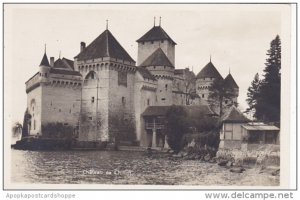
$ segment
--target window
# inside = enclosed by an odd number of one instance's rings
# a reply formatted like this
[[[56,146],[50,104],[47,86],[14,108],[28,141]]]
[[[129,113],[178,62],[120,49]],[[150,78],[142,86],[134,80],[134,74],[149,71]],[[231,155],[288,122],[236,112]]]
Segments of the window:
[[[89,120],[92,120],[92,117],[89,117]]]
[[[127,73],[125,72],[118,71],[118,85],[122,85],[126,87],[127,87]]]
[[[228,100],[225,100],[225,104],[228,104]]]
[[[37,129],[36,128],[36,122],[37,121],[33,120],[33,130]]]
[[[161,43],[164,43],[164,40],[161,40]]]
[[[202,98],[206,97],[204,96],[206,95],[202,94]]]
[[[45,73],[45,77],[47,78],[47,73]]]
[[[142,42],[142,45],[146,44],[144,43],[146,42]]]
[[[165,89],[167,92],[168,88],[168,84],[165,85]]]
[[[155,41],[151,41],[151,44],[155,43],[153,42]]]
[[[147,104],[149,107],[150,103],[150,99],[147,99]]]
[[[126,101],[125,97],[122,97],[122,105],[125,106],[126,102]]]
[[[91,99],[92,104],[93,102],[94,104],[94,100],[95,100],[93,96]]]
[[[165,98],[161,98],[162,102],[163,101],[167,100]]]

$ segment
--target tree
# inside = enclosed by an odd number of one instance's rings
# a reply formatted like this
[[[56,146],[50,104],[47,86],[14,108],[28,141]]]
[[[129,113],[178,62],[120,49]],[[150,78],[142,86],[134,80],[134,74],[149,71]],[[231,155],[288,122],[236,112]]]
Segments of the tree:
[[[190,105],[191,104],[195,94],[196,94],[195,88],[194,85],[195,87],[196,78],[194,73],[188,70],[187,69],[185,73],[184,88],[186,105]]]
[[[246,111],[246,113],[254,113],[254,118],[255,116],[257,118],[256,114],[255,114],[258,109],[258,104],[257,104],[259,97],[260,93],[261,81],[259,78],[259,74],[257,72],[256,74],[253,81],[252,80],[251,85],[248,89],[247,95],[247,99],[246,100],[249,106],[249,107]]]
[[[165,123],[165,130],[167,137],[167,141],[171,149],[172,149],[176,152],[179,152],[182,148],[182,141],[183,135],[187,133],[189,130],[189,125],[187,117],[187,113],[182,106],[178,106],[172,105],[169,109],[166,114]]]
[[[19,122],[15,122],[12,127],[12,136],[15,137],[20,136],[18,135],[22,133],[22,126]]]
[[[280,122],[280,98],[281,72],[280,74],[281,66],[281,42],[278,34],[275,39],[271,41],[270,48],[267,52],[268,57],[266,60],[264,72],[264,79],[259,83],[259,87],[258,93],[254,96],[250,96],[249,101],[251,104],[248,105],[250,110],[253,103],[255,106],[255,111],[254,115],[257,119],[269,122]]]
[[[219,78],[220,79],[215,79],[212,84],[209,88],[209,92],[208,101],[210,105],[214,108],[218,109],[220,118],[224,113],[224,101],[228,99],[232,99],[234,96],[234,91],[230,88],[229,88],[224,84],[224,80]],[[229,104],[225,106],[233,106]]]

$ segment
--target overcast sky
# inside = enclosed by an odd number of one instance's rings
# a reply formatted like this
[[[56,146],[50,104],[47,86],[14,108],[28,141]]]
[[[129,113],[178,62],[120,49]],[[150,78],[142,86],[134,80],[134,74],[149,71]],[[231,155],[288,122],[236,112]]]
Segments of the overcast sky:
[[[44,52],[44,44],[47,44],[47,57],[53,56],[57,59],[61,50],[61,57],[72,59],[79,53],[80,42],[85,41],[87,45],[105,30],[106,19],[109,19],[109,29],[134,60],[137,60],[137,45],[135,41],[153,27],[153,18],[162,16],[162,27],[177,44],[175,54],[176,69],[190,67],[197,74],[209,61],[210,54],[213,63],[224,78],[230,71],[240,88],[239,102],[242,111],[248,107],[245,101],[247,90],[254,76],[258,72],[262,74],[266,57],[266,52],[269,48],[270,42],[277,34],[281,36],[284,31],[290,31],[281,25],[286,23],[289,10],[289,5],[206,5],[202,4],[182,5],[103,5],[5,5],[4,15],[5,25],[4,33],[5,73],[5,116],[6,120],[22,122],[26,104],[25,82],[39,70],[39,65]]]

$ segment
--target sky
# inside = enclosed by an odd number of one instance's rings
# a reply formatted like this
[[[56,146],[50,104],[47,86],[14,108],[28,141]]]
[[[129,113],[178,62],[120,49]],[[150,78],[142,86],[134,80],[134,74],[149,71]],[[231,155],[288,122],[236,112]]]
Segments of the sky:
[[[131,4],[121,5],[98,4],[86,5],[81,4],[73,5],[54,4],[48,5],[22,5],[4,5],[4,87],[5,109],[5,120],[22,122],[27,100],[25,89],[25,82],[37,72],[46,46],[48,58],[53,56],[57,59],[61,51],[61,57],[72,59],[79,53],[81,40],[88,45],[106,29],[106,20],[108,20],[108,28],[133,59],[137,61],[137,45],[136,40],[153,27],[155,16],[157,20],[161,16],[161,26],[176,43],[175,58],[175,65],[176,69],[189,67],[196,75],[208,63],[211,55],[212,62],[224,78],[230,72],[239,86],[239,96],[238,100],[241,111],[247,108],[246,100],[247,90],[257,71],[261,76],[265,65],[266,53],[272,41],[276,35],[284,36],[289,34],[289,5],[251,4],[252,5],[225,4],[143,4],[135,5]],[[283,46],[289,41],[285,37],[282,41]]]

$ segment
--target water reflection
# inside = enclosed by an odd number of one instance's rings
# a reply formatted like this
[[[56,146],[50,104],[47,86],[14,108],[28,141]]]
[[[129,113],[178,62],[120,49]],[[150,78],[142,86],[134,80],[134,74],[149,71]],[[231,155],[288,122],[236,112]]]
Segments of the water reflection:
[[[248,186],[254,185],[273,186],[279,184],[279,179],[265,174],[259,174],[258,169],[247,169],[243,174],[231,173],[226,169],[210,163],[201,163],[198,161],[193,161],[170,158],[163,155],[146,156],[143,152],[131,152],[121,151],[117,152],[111,151],[39,151],[28,151],[12,150],[12,158],[11,163],[12,167],[11,178],[11,182],[26,183],[76,184],[80,183],[99,184],[148,184],[175,185],[235,185],[239,186],[243,185]]]

